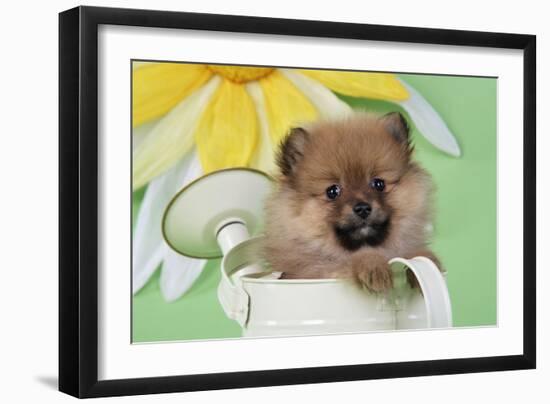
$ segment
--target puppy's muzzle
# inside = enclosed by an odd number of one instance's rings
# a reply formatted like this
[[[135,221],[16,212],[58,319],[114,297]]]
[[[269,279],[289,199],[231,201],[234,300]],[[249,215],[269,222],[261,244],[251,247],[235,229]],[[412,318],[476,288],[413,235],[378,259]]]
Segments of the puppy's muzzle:
[[[371,205],[365,202],[358,202],[353,208],[354,213],[359,217],[362,219],[366,219],[370,214],[372,212],[372,208]]]

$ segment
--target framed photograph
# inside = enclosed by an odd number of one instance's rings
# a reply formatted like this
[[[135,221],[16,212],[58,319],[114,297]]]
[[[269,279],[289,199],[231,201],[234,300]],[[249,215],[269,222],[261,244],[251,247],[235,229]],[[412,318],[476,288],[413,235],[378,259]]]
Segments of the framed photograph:
[[[60,265],[59,270],[59,390],[79,398],[403,377],[535,368],[536,361],[535,80],[536,37],[527,35],[143,10],[79,7],[59,14]]]

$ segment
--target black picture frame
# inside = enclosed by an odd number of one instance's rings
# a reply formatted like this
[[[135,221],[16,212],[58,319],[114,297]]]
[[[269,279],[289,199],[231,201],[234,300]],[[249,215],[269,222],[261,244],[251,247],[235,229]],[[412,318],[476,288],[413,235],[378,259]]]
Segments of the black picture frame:
[[[59,14],[59,260],[59,390],[79,398],[298,384],[480,372],[535,368],[536,364],[536,139],[535,133],[536,108],[536,36],[528,35],[359,24],[160,11],[87,7],[78,7]],[[523,248],[523,351],[522,355],[325,367],[305,368],[99,381],[98,374],[98,77],[97,55],[98,51],[98,27],[102,24],[300,36],[367,40],[516,49],[523,50],[524,69],[523,86],[524,196],[523,217],[524,221]]]

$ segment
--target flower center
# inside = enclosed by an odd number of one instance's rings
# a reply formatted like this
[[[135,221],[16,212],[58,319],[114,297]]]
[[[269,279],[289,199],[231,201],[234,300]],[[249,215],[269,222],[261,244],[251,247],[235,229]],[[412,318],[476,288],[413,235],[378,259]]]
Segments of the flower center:
[[[222,65],[208,65],[208,68],[212,71],[222,76],[227,79],[236,83],[245,83],[250,81],[257,80],[268,75],[274,71],[274,68],[250,67],[220,66]]]

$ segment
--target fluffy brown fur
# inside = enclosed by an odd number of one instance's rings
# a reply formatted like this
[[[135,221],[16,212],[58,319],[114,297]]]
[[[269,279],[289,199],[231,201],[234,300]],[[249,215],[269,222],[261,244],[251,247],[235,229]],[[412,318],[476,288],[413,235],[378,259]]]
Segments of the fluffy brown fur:
[[[412,150],[407,123],[400,113],[393,113],[380,117],[361,113],[341,121],[319,122],[309,127],[293,129],[282,144],[278,158],[280,170],[276,189],[266,205],[266,238],[264,255],[273,270],[283,272],[285,278],[353,278],[371,291],[380,292],[391,288],[393,278],[387,261],[396,256],[408,258],[420,255],[427,256],[438,262],[427,243],[427,226],[431,221],[431,206],[432,182],[427,172],[411,159]],[[341,192],[332,200],[326,189],[337,184]],[[380,179],[385,185],[380,191]]]

